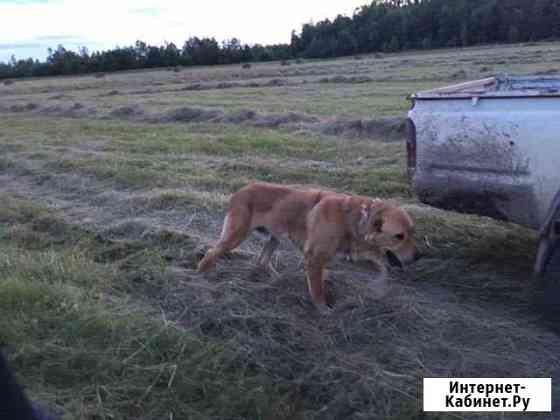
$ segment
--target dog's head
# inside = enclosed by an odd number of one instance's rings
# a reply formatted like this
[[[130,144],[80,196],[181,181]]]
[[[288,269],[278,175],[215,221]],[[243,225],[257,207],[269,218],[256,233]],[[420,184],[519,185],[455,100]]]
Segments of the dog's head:
[[[415,230],[413,221],[409,214],[403,209],[391,203],[380,203],[375,201],[368,204],[362,204],[359,226],[359,230],[366,242],[379,248],[385,255],[388,261],[391,265],[400,267],[414,262],[419,259],[421,255],[416,245],[414,237]]]

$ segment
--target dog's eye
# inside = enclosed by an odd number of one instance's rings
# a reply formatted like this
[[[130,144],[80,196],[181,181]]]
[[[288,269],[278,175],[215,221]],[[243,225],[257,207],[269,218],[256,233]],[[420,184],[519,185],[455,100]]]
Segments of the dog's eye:
[[[395,238],[400,241],[404,240],[404,234],[399,234],[395,235]]]

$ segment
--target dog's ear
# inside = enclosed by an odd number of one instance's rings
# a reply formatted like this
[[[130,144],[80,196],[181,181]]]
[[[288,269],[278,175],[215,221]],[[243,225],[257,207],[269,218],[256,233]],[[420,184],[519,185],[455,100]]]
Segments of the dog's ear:
[[[361,210],[361,215],[360,220],[358,224],[358,229],[359,235],[369,241],[373,240],[376,235],[382,232],[383,221],[382,214],[382,209],[375,206],[367,205],[362,203]]]

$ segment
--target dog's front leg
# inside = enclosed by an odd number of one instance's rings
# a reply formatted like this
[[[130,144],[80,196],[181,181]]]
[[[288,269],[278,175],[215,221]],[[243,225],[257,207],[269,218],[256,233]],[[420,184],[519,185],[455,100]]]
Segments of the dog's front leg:
[[[218,245],[208,250],[205,255],[199,263],[197,269],[199,273],[203,273],[211,269],[215,265],[217,258],[227,251],[224,247],[219,244]]]

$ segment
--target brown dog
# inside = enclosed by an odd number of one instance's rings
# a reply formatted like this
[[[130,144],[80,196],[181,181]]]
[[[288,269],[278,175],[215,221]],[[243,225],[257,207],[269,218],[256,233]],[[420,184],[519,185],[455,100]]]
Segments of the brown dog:
[[[253,182],[232,195],[219,242],[208,251],[197,267],[200,273],[211,269],[219,257],[240,245],[253,229],[266,230],[271,235],[258,259],[259,265],[267,267],[274,252],[278,246],[280,238],[288,238],[303,250],[309,291],[315,305],[323,312],[327,310],[324,277],[325,266],[339,252],[354,260],[365,259],[374,263],[383,273],[385,269],[385,256],[391,264],[401,266],[412,262],[420,257],[413,237],[414,225],[409,215],[397,206],[382,200],[318,190],[304,191],[280,185],[260,182]]]

